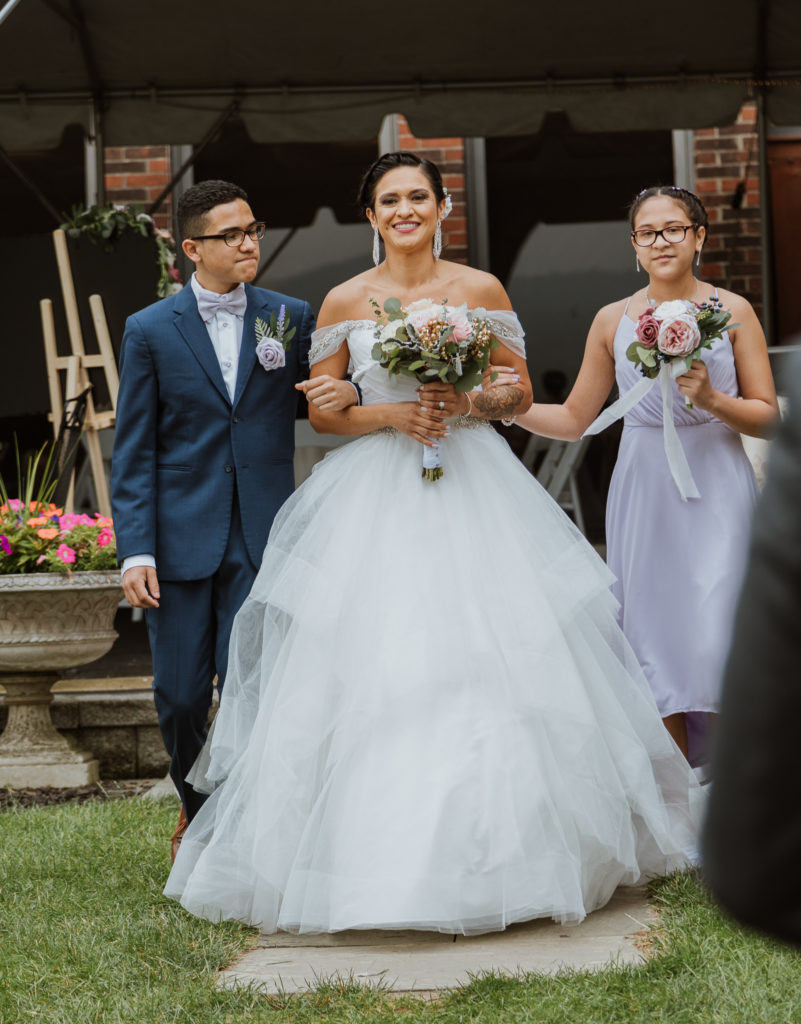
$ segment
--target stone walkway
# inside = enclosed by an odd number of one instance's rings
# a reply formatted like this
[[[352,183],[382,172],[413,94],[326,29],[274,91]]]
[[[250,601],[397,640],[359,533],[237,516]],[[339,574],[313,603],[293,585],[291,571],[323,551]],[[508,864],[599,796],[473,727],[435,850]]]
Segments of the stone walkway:
[[[258,945],[221,974],[220,983],[223,987],[253,986],[267,993],[298,993],[329,980],[350,980],[400,993],[432,994],[468,983],[475,976],[494,972],[513,976],[520,972],[554,973],[563,967],[592,972],[612,963],[641,963],[644,959],[636,944],[654,924],[656,916],[641,887],[620,887],[607,906],[595,912],[577,926],[565,926],[544,920],[513,926],[501,933],[469,937],[420,932],[349,931],[332,935],[262,935]]]

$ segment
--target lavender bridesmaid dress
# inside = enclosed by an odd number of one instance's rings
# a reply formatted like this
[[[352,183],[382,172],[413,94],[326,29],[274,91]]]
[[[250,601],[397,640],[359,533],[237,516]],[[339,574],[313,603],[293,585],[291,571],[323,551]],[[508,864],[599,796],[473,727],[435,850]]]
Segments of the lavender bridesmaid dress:
[[[669,469],[663,445],[661,395],[656,387],[626,415],[619,453],[611,483],[606,516],[608,563],[617,580],[613,589],[621,604],[621,626],[640,661],[663,717],[680,712],[687,712],[691,763],[698,765],[705,762],[710,719],[706,713],[717,711],[723,666],[729,646],[732,621],[747,550],[751,513],[758,489],[739,434],[702,409],[687,409],[674,381],[674,422],[701,497],[682,501]],[[703,353],[713,387],[736,397],[738,386],[731,342],[726,333]],[[625,355],[635,335],[635,322],[627,315],[628,303],[614,338],[616,377],[621,396],[643,378]]]

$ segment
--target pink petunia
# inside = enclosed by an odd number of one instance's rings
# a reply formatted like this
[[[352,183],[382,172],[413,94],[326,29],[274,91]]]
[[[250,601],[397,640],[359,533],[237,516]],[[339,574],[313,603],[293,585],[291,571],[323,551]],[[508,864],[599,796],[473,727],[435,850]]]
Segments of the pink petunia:
[[[107,528],[102,528],[99,533],[97,540],[98,546],[102,547],[106,546],[112,542],[113,536],[111,529]]]
[[[12,553],[12,547],[8,538],[4,535],[0,535],[0,545],[7,556]]]
[[[76,553],[74,549],[63,543],[58,548],[56,553],[59,559],[65,564],[70,564],[75,562],[76,558]]]

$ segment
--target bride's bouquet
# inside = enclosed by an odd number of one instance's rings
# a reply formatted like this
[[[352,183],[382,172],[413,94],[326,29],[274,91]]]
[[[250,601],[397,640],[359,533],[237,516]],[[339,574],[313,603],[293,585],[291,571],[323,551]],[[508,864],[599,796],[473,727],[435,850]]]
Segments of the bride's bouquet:
[[[690,300],[679,299],[665,302],[648,308],[640,316],[635,330],[636,337],[626,352],[627,357],[646,378],[656,379],[665,364],[670,366],[670,374],[673,378],[690,369],[694,359],[700,358],[700,351],[721,337],[731,317],[731,313],[723,308],[719,299],[697,304]],[[688,400],[685,404],[689,410],[693,406]]]
[[[391,379],[401,374],[427,384],[436,380],[453,384],[458,392],[469,392],[479,385],[489,366],[491,351],[499,346],[486,321],[486,310],[479,308],[469,311],[466,304],[450,308],[444,299],[438,304],[429,299],[418,300],[404,307],[398,299],[390,298],[384,304],[383,313],[376,300],[371,300],[377,319],[372,358],[388,371]],[[423,478],[433,481],[443,476],[439,446],[423,448]]]

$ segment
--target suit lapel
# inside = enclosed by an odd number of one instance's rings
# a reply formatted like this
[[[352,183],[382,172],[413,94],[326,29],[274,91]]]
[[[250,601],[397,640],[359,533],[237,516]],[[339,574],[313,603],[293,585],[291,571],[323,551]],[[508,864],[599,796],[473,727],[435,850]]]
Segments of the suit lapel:
[[[259,315],[268,320],[270,309],[269,303],[263,303],[259,301],[257,291],[247,284],[245,286],[248,297],[248,303],[244,319],[242,339],[240,350],[236,384],[233,405],[237,404],[244,390],[257,363],[256,348],[255,321]]]
[[[179,294],[175,307],[175,326],[214,385],[229,405],[231,404],[227,389],[225,385],[219,363],[206,327],[197,310],[197,303],[191,286],[188,282]]]

